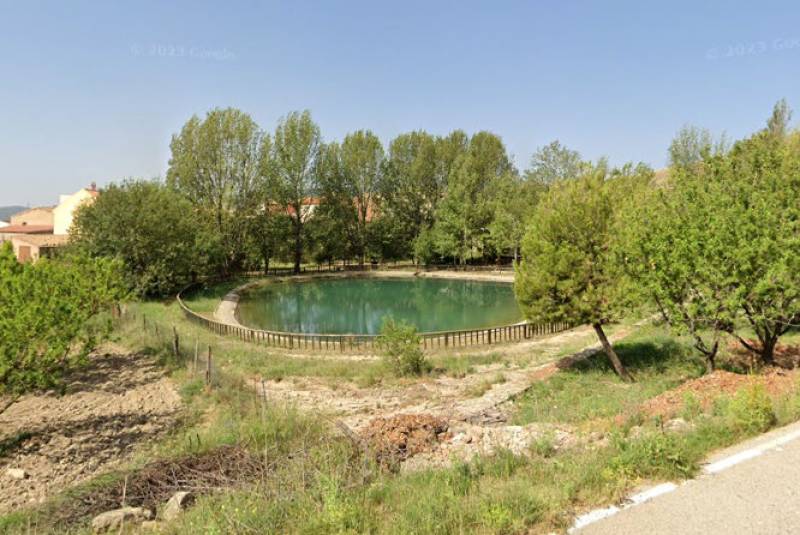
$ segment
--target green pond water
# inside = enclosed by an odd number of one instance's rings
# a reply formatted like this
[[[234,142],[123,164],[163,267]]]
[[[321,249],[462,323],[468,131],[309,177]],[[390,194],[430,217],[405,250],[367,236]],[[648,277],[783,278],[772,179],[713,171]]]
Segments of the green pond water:
[[[270,284],[243,294],[239,304],[239,319],[244,325],[265,330],[305,333],[334,334],[378,334],[384,317],[390,317],[412,323],[422,332],[484,328],[510,324],[523,320],[516,302],[511,284],[426,278],[346,278]]]

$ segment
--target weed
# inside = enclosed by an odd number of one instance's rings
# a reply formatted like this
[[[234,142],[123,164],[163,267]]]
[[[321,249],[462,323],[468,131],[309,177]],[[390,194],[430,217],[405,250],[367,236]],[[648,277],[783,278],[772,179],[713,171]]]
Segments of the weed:
[[[762,385],[755,384],[739,390],[730,402],[727,408],[727,414],[731,424],[736,430],[749,434],[764,432],[774,425],[777,420],[771,399]]]
[[[551,432],[546,432],[534,440],[531,445],[531,450],[534,454],[544,458],[549,458],[555,455],[557,451],[554,434]]]
[[[620,476],[630,479],[653,477],[668,479],[679,477],[683,478],[693,474],[697,467],[684,442],[681,438],[674,434],[658,432],[646,435],[641,438],[630,440],[617,440],[614,445],[618,452],[612,459],[608,467],[616,477]]]
[[[702,412],[702,407],[697,397],[691,392],[685,392],[683,396],[683,402],[680,416],[687,421],[691,421],[698,417]]]
[[[482,397],[487,392],[496,384],[501,384],[507,381],[506,377],[501,372],[492,377],[482,380],[482,381],[471,386],[465,390],[465,395],[472,398]]]

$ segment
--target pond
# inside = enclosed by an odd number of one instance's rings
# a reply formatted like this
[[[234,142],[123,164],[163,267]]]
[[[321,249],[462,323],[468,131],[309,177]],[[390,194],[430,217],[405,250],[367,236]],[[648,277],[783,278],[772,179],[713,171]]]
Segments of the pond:
[[[428,278],[344,278],[272,283],[242,294],[238,310],[240,322],[248,327],[274,331],[322,334],[378,334],[385,316],[406,321],[416,326],[420,332],[442,331],[485,328],[513,324],[523,319],[514,297],[512,285],[504,283]]]

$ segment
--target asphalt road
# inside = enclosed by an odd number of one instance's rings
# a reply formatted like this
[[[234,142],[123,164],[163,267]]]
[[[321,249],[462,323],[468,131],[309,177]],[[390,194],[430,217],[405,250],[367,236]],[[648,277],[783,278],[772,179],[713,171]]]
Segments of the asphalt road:
[[[722,470],[679,485],[677,489],[647,502],[621,511],[612,516],[589,525],[577,531],[578,535],[620,535],[701,534],[706,535],[771,534],[800,534],[800,437],[775,447],[771,446],[759,455],[749,458],[753,450],[792,434],[797,435],[800,430],[800,424],[794,424],[719,453],[710,459]],[[747,459],[726,468],[731,455]]]

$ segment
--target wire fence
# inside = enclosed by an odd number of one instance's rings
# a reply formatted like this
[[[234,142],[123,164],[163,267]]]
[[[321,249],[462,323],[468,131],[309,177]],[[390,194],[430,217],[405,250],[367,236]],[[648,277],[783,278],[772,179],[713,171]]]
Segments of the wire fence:
[[[174,364],[186,367],[189,373],[203,380],[203,383],[209,387],[219,382],[219,371],[214,364],[214,360],[219,356],[219,351],[216,345],[199,336],[180,331],[176,326],[163,323],[150,318],[145,314],[123,307],[115,320],[115,327],[119,330],[127,328],[132,339],[138,341],[144,349],[153,352],[161,357],[165,357]]]

